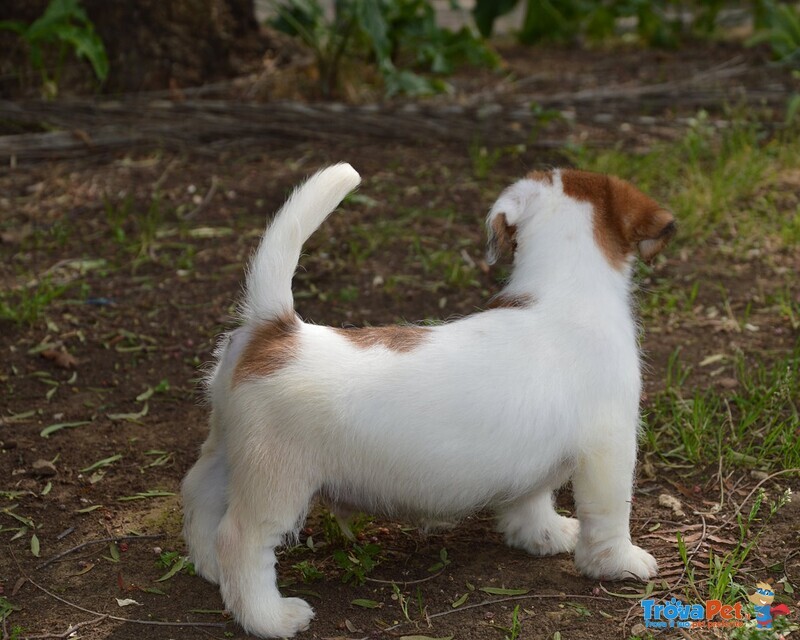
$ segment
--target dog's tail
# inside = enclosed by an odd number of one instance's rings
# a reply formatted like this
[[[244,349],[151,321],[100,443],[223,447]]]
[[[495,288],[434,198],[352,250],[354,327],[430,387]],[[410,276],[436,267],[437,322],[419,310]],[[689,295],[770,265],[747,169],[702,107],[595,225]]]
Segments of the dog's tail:
[[[317,172],[303,184],[296,188],[268,226],[257,250],[252,259],[247,273],[245,295],[242,311],[245,320],[270,320],[290,312],[293,308],[291,281],[298,264],[303,244],[337,206],[348,193],[360,184],[360,176],[348,163],[340,163]]]

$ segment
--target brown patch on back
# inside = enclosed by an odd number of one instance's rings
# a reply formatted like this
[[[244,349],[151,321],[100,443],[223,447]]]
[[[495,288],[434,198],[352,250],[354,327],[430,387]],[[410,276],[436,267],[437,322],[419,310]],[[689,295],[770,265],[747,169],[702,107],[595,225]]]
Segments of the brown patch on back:
[[[593,227],[595,240],[611,265],[618,269],[622,268],[628,256],[638,248],[643,258],[648,261],[657,254],[674,234],[676,229],[673,215],[629,183],[613,176],[571,169],[561,171],[564,193],[570,197],[591,203],[594,211]]]
[[[531,307],[534,302],[533,296],[526,294],[518,294],[516,295],[500,293],[492,298],[486,306],[486,310],[497,309],[523,309]]]
[[[261,325],[254,330],[240,356],[233,374],[232,382],[234,386],[248,379],[266,377],[273,374],[287,365],[294,357],[297,351],[300,320],[293,314],[288,314],[272,321]]]
[[[406,326],[397,326],[350,328],[334,328],[333,330],[359,348],[367,349],[377,346],[382,346],[389,350],[399,352],[407,352],[412,350],[420,344],[429,332],[430,328],[410,325]]]

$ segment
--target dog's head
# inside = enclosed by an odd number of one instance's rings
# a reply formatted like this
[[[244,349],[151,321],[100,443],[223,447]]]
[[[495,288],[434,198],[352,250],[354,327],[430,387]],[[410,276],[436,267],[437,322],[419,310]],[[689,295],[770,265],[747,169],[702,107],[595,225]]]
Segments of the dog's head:
[[[673,214],[627,182],[614,176],[571,169],[543,172],[538,170],[506,189],[493,206],[487,219],[488,244],[487,259],[491,265],[504,252],[516,253],[519,240],[525,236],[538,212],[547,209],[561,216],[565,198],[574,202],[587,203],[592,207],[592,229],[594,241],[612,267],[622,269],[632,255],[637,253],[646,261],[652,260],[675,234],[676,224]],[[563,215],[569,215],[569,211],[563,211]]]

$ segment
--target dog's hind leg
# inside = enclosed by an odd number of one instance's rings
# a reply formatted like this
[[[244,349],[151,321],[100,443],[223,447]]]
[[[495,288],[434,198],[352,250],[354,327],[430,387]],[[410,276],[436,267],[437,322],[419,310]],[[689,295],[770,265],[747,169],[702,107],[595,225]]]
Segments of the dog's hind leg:
[[[228,474],[224,448],[210,440],[203,448],[203,453],[184,479],[181,490],[184,510],[184,520],[183,535],[189,549],[189,553],[197,573],[210,582],[219,583],[216,545],[217,530],[227,508],[227,494]]]
[[[559,515],[554,508],[552,490],[545,490],[523,496],[498,512],[498,528],[504,535],[506,543],[510,546],[520,548],[534,555],[543,556],[574,551],[579,533],[579,523],[576,519]]]
[[[584,574],[595,578],[622,579],[634,577],[646,581],[658,573],[657,563],[654,557],[631,542],[629,526],[633,479],[636,457],[635,430],[631,429],[629,442],[618,442],[616,447],[598,445],[578,459],[578,466],[572,482],[580,528],[580,533],[575,555],[576,566]]]
[[[306,511],[316,488],[300,477],[288,477],[292,472],[303,466],[289,464],[290,456],[281,456],[272,450],[268,460],[239,460],[231,475],[229,506],[218,529],[217,548],[220,573],[220,588],[225,605],[245,630],[261,637],[290,637],[308,626],[314,614],[312,608],[301,598],[283,598],[277,588],[275,547],[281,544],[286,536],[295,530]]]

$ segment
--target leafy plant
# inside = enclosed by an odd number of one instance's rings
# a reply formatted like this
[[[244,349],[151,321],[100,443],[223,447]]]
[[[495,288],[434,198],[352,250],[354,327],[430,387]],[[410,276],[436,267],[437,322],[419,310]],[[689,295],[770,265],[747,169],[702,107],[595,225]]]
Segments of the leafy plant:
[[[358,57],[372,59],[383,80],[386,93],[390,96],[401,93],[413,95],[430,94],[444,90],[447,86],[439,79],[422,77],[410,68],[441,75],[451,73],[456,65],[462,62],[484,65],[496,65],[497,57],[481,39],[465,27],[456,32],[438,27],[433,6],[430,0],[340,0],[334,4],[334,15],[329,21],[319,0],[283,0],[272,2],[278,17],[271,22],[276,29],[298,37],[313,50],[319,74],[319,87],[323,96],[328,97],[336,91],[343,59]]]
[[[568,42],[582,36],[595,41],[607,39],[616,35],[618,21],[622,18],[635,18],[637,36],[647,44],[657,46],[675,46],[683,28],[680,15],[671,16],[667,10],[670,0],[661,0],[654,2],[639,0],[612,0],[601,2],[594,0],[478,0],[472,12],[480,32],[485,37],[490,36],[495,20],[513,10],[521,1],[525,3],[525,14],[518,38],[522,43],[531,44],[542,41]],[[717,15],[723,4],[721,0],[693,3],[694,30],[706,34],[713,32]]]
[[[774,0],[759,0],[760,10],[759,12],[761,27],[748,42],[749,45],[764,43],[769,44],[775,57],[779,62],[789,64],[797,64],[800,60],[800,10],[792,3],[775,2]]]
[[[188,557],[182,555],[176,551],[165,551],[160,554],[156,565],[169,570],[155,581],[162,582],[168,580],[181,571],[191,576],[195,575],[195,569],[193,563],[189,562]]]
[[[364,584],[367,575],[376,567],[380,560],[379,557],[381,550],[380,546],[375,544],[367,544],[362,546],[354,544],[351,549],[347,550],[340,549],[333,552],[333,557],[335,561],[343,571],[342,581],[346,583],[352,581],[356,584]]]
[[[95,31],[94,26],[81,6],[79,0],[51,0],[42,16],[29,25],[19,21],[10,20],[0,21],[0,28],[16,33],[26,45],[29,59],[34,70],[40,74],[46,95],[53,98],[57,92],[58,80],[66,54],[70,49],[79,58],[86,58],[91,65],[95,75],[101,82],[106,79],[109,68],[108,58],[102,41]],[[58,57],[54,73],[49,73],[45,58],[48,47],[58,47]]]
[[[310,561],[305,560],[293,565],[294,569],[300,572],[303,582],[310,583],[324,578],[325,574],[321,571]]]

